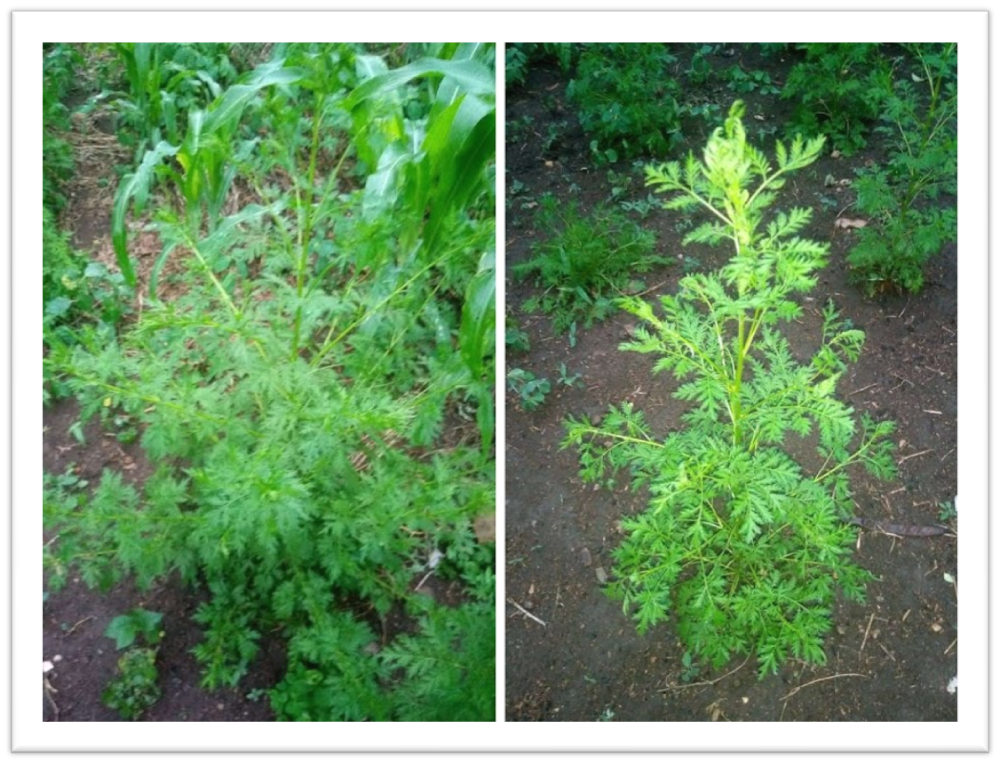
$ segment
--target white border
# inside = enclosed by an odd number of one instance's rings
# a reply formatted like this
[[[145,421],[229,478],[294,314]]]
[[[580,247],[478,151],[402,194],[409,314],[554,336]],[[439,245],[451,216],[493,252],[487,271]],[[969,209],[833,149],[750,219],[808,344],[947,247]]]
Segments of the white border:
[[[697,13],[434,13],[241,14],[63,13],[53,14],[16,13],[13,19],[13,222],[13,313],[18,334],[13,350],[14,475],[28,476],[13,486],[12,518],[14,583],[12,692],[13,704],[12,750],[46,750],[137,751],[436,750],[606,750],[786,750],[985,750],[987,746],[987,588],[986,401],[986,168],[988,16],[984,13]],[[41,431],[37,401],[42,379],[37,350],[40,328],[32,317],[40,315],[40,235],[38,158],[41,152],[41,94],[37,52],[40,41],[134,39],[153,41],[211,39],[238,41],[326,39],[439,41],[445,38],[496,41],[710,41],[959,41],[961,99],[960,103],[959,336],[959,481],[963,512],[959,577],[962,583],[959,722],[938,724],[864,723],[767,725],[755,723],[716,728],[709,735],[696,723],[638,723],[625,727],[587,723],[551,724],[411,724],[395,735],[357,724],[301,726],[288,735],[272,724],[42,724],[38,710],[41,699],[36,677],[41,611],[41,571],[38,562],[41,496]],[[498,195],[498,262],[503,262],[503,194]],[[503,467],[498,465],[498,520],[503,521]],[[798,7],[800,3],[772,2],[771,8]],[[465,4],[438,2],[436,7],[451,8]],[[628,7],[650,7],[651,3],[631,2]],[[572,7],[595,7],[595,3],[576,3]],[[496,176],[502,189],[502,163]],[[378,4],[405,8],[405,3]]]

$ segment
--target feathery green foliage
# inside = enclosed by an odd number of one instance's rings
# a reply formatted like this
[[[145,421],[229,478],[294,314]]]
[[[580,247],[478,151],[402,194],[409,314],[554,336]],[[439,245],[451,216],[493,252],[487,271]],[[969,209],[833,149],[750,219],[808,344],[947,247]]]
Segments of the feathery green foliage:
[[[719,272],[685,276],[676,294],[661,298],[659,308],[637,298],[622,298],[622,306],[645,322],[621,349],[656,355],[655,371],[670,371],[680,383],[674,397],[692,404],[682,418],[685,426],[660,440],[630,403],[612,407],[600,426],[570,418],[564,445],[579,449],[582,477],[591,482],[612,482],[624,472],[635,486],[648,485],[651,498],[647,511],[622,523],[629,536],[614,553],[615,569],[608,593],[621,600],[641,632],[675,614],[678,633],[693,657],[719,667],[735,655],[756,653],[761,676],[774,671],[790,657],[823,664],[822,638],[829,629],[836,590],[860,600],[870,575],[849,561],[853,530],[841,521],[853,513],[846,467],[859,462],[881,479],[894,473],[887,438],[894,425],[864,417],[858,433],[852,410],[834,397],[837,379],[860,352],[864,337],[827,306],[820,346],[808,363],[799,363],[777,325],[802,313],[794,297],[815,287],[815,273],[825,262],[827,247],[798,235],[811,218],[808,208],[768,214],[788,173],[815,162],[823,146],[823,138],[776,145],[776,165],[746,142],[739,101],[709,140],[703,156],[647,169],[647,179],[659,192],[676,194],[663,205],[668,209],[709,212],[710,220],[692,231],[685,240],[729,244],[735,255]],[[782,448],[789,433],[815,435],[822,467],[809,469]]]
[[[144,588],[174,572],[209,595],[194,616],[205,637],[195,649],[207,688],[238,684],[267,638],[287,644],[288,671],[269,695],[280,720],[387,720],[446,716],[461,707],[463,718],[493,719],[493,656],[494,549],[475,540],[473,520],[494,508],[492,358],[494,228],[491,187],[493,101],[487,51],[481,46],[447,46],[453,59],[423,59],[394,70],[342,46],[275,46],[274,57],[190,116],[181,144],[159,143],[119,191],[115,224],[120,244],[127,244],[125,219],[132,202],[157,201],[153,224],[164,245],[158,268],[170,257],[184,259],[167,301],[154,277],[140,316],[119,338],[84,326],[77,345],[47,360],[80,400],[83,420],[110,410],[139,424],[142,446],[156,470],[140,488],[109,470],[89,496],[51,479],[45,489],[45,523],[60,535],[45,551],[53,588],[74,568],[89,586],[106,586],[130,576]],[[413,586],[430,566],[440,578],[459,582],[468,602],[460,608],[436,603]],[[446,412],[459,411],[467,397],[474,403],[480,436],[447,443],[441,438]],[[395,640],[384,624],[392,608],[402,609],[418,627]],[[148,194],[157,176],[179,205],[175,208]],[[384,157],[404,138],[411,152],[390,168]],[[375,121],[358,126],[359,108]]]
[[[511,267],[511,273],[518,278],[534,277],[542,291],[528,300],[523,307],[527,311],[541,310],[550,316],[556,331],[565,332],[576,322],[587,326],[610,315],[615,309],[612,298],[624,290],[633,274],[647,272],[657,265],[669,264],[673,260],[654,255],[655,235],[642,229],[624,213],[610,206],[601,204],[588,216],[581,215],[577,201],[562,203],[549,193],[541,197],[537,215],[538,227],[547,236],[542,242],[533,246],[531,259]]]
[[[848,255],[853,277],[870,295],[890,284],[915,293],[923,287],[925,263],[957,235],[957,210],[953,202],[943,206],[935,203],[942,195],[957,194],[957,50],[955,44],[939,45],[911,45],[913,69],[904,67],[887,98],[882,114],[883,124],[878,129],[889,136],[892,146],[888,162],[882,167],[864,168],[858,180],[858,211],[873,218],[874,224],[857,231],[859,243]]]

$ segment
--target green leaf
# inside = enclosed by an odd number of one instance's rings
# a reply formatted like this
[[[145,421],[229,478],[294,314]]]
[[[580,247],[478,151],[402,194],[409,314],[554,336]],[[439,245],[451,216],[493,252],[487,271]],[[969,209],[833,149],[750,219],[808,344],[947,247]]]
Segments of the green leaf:
[[[126,218],[129,204],[134,200],[137,213],[141,214],[153,179],[156,166],[165,158],[176,155],[178,148],[162,141],[151,150],[146,152],[142,161],[136,172],[126,176],[117,189],[112,212],[111,224],[112,232],[112,241],[118,264],[128,286],[135,287],[136,277],[127,249],[127,227]]]
[[[147,644],[154,644],[159,641],[158,631],[162,618],[162,614],[142,609],[134,609],[125,614],[117,616],[110,622],[104,635],[116,641],[116,649],[121,650],[131,647],[139,636],[143,637]]]
[[[449,61],[431,58],[420,60],[411,64],[371,78],[353,90],[343,103],[344,109],[351,111],[366,100],[395,90],[415,78],[430,75],[450,77],[466,92],[476,95],[492,95],[495,87],[495,78],[493,72],[486,65],[474,60]]]

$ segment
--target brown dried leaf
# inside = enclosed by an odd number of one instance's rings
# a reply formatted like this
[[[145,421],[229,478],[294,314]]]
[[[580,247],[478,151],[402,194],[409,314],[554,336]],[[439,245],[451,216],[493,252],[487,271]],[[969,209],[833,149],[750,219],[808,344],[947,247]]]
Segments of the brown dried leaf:
[[[495,542],[496,538],[495,529],[495,512],[487,515],[482,515],[476,518],[474,522],[474,531],[479,543]]]
[[[834,225],[838,228],[847,229],[852,229],[863,228],[867,225],[868,221],[861,219],[841,218],[837,218]]]

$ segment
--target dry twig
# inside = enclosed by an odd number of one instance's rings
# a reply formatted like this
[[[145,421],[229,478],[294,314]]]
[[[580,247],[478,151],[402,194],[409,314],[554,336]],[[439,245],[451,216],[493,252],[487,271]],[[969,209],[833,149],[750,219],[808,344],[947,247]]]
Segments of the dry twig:
[[[795,688],[789,693],[781,698],[779,700],[784,700],[793,696],[806,687],[816,683],[823,682],[828,680],[846,677],[857,677],[870,678],[870,676],[857,673],[844,673],[825,677],[817,678]]]
[[[542,620],[528,611],[511,598],[508,598],[508,602],[511,604],[526,616],[535,621],[544,627],[547,626],[546,622]]]

